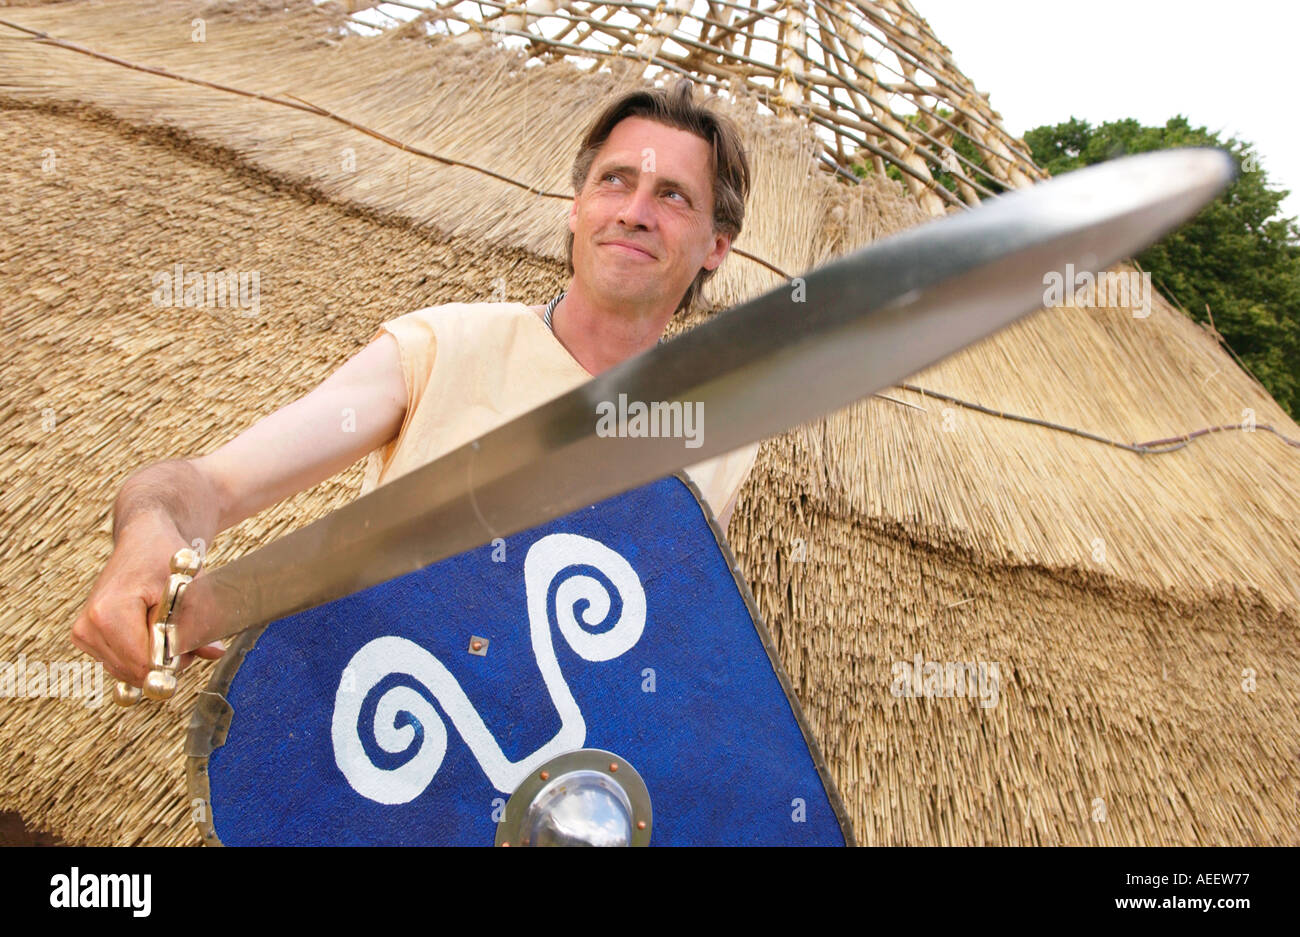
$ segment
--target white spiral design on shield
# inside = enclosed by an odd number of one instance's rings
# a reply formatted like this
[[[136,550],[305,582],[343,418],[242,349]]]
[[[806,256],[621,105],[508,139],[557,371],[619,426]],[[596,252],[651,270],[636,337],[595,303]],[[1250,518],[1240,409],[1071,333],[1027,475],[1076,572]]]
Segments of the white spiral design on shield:
[[[524,559],[524,573],[531,642],[542,678],[562,723],[554,738],[518,761],[509,760],[450,671],[430,651],[402,637],[390,636],[373,639],[356,652],[343,672],[335,698],[332,738],[336,763],[351,786],[364,797],[385,804],[408,803],[428,787],[441,765],[447,749],[447,729],[437,707],[445,712],[496,789],[509,794],[530,772],[556,755],[584,746],[586,724],[560,671],[552,639],[548,604],[553,592],[556,627],[575,654],[590,662],[608,661],[622,655],[639,641],[646,623],[646,596],[638,576],[623,556],[595,540],[574,534],[551,534],[535,542]],[[372,688],[396,674],[420,687],[395,684],[380,696],[369,730],[377,747],[394,754],[408,750],[418,736],[414,726],[396,724],[414,718],[424,730],[423,740],[411,757],[393,769],[374,765],[362,744],[362,710]],[[615,599],[622,601],[621,614],[604,631],[591,631],[610,615]],[[573,568],[589,567],[609,581],[613,593],[596,576]]]

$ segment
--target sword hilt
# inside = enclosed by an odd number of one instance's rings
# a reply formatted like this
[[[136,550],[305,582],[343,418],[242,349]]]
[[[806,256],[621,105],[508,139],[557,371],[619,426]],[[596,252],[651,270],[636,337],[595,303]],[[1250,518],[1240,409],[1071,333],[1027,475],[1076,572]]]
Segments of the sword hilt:
[[[179,657],[175,653],[175,624],[172,620],[184,589],[200,571],[202,561],[197,551],[189,547],[183,547],[171,557],[167,594],[159,605],[150,624],[150,671],[145,680],[143,688],[138,688],[124,681],[117,681],[114,690],[114,702],[122,706],[133,706],[143,697],[156,700],[165,700],[174,695],[177,685],[176,673]]]

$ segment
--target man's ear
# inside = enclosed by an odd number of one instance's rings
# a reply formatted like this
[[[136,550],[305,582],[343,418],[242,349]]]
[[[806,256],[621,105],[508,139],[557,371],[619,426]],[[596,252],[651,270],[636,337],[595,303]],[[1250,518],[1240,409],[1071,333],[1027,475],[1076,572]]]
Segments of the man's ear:
[[[702,264],[703,268],[711,271],[717,268],[725,258],[730,249],[732,237],[724,234],[717,234],[715,237],[714,246]]]
[[[576,234],[577,212],[577,200],[576,196],[571,203],[571,206],[568,218],[568,225],[570,232]]]

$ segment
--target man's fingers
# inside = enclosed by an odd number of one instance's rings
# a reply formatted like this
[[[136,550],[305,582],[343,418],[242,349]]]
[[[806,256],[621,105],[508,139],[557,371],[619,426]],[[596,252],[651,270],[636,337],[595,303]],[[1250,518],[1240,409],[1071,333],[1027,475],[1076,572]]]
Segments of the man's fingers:
[[[144,599],[134,599],[127,603],[127,608],[121,612],[118,621],[129,622],[125,627],[108,627],[101,629],[99,635],[101,644],[115,662],[119,673],[126,674],[125,681],[134,686],[141,686],[149,670],[150,650],[149,627],[147,623],[150,609]]]
[[[101,640],[95,640],[100,637],[98,632],[87,632],[86,639],[81,638],[78,631],[75,627],[71,639],[75,646],[90,656],[103,662],[104,666],[115,679],[130,682],[125,675],[129,672],[122,664],[116,653]]]
[[[194,652],[197,656],[204,659],[213,660],[220,658],[225,653],[226,649],[224,643],[220,641],[216,641],[198,648]]]
[[[219,659],[225,652],[226,648],[222,642],[216,642],[201,646],[193,651],[182,654],[178,662],[178,672],[182,672],[192,664],[196,658],[211,660]]]

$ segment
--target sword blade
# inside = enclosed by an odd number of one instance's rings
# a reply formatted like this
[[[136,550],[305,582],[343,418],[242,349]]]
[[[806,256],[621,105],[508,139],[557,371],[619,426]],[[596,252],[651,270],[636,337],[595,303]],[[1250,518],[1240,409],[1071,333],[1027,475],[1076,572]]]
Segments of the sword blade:
[[[570,391],[308,525],[193,581],[184,592],[177,622],[188,648],[332,601],[541,523],[810,420],[888,387],[1044,306],[1046,275],[1066,268],[1097,273],[1136,253],[1195,214],[1230,182],[1236,172],[1233,158],[1219,150],[1185,149],[1128,157],[1084,169],[879,241],[804,275],[801,291],[789,284],[721,313],[682,336],[630,359]],[[688,448],[681,437],[609,437],[597,435],[597,405],[622,395],[629,401],[699,403],[706,419],[699,447]]]

